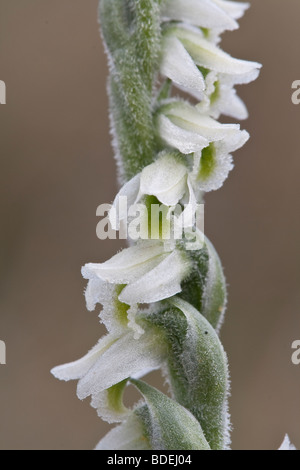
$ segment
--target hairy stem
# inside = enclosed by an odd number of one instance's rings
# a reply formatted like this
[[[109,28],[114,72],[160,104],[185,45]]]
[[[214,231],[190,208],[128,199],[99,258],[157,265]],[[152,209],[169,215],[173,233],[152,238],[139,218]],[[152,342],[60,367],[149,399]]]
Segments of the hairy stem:
[[[127,181],[138,173],[154,159],[157,147],[154,129],[152,109],[152,103],[153,89],[157,74],[161,40],[160,17],[160,0],[100,0],[100,17],[103,35],[109,54],[110,77],[109,82],[109,91],[111,114],[111,124],[121,180]]]

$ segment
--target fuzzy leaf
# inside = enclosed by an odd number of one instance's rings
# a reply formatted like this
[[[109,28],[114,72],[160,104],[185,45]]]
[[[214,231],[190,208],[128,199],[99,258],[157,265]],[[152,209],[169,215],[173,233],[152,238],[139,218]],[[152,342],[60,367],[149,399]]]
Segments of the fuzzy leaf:
[[[148,430],[152,447],[154,450],[210,450],[209,446],[204,436],[200,425],[191,413],[173,400],[162,393],[143,382],[131,379],[131,383],[135,385],[138,390],[144,395],[148,409],[148,421],[145,422],[145,426]]]
[[[224,317],[227,301],[227,294],[226,283],[220,259],[209,239],[205,238],[205,247],[201,250],[188,252],[193,268],[189,277],[182,282],[182,292],[179,296],[188,302],[196,308],[210,323],[219,332]]]
[[[216,332],[209,322],[193,307],[181,299],[175,297],[168,302],[172,307],[148,318],[152,323],[161,328],[165,333],[170,349],[168,357],[168,374],[174,399],[193,414],[199,422],[208,443],[212,450],[223,450],[228,448],[230,441],[229,434],[230,428],[227,398],[228,400],[229,380],[227,358]]]

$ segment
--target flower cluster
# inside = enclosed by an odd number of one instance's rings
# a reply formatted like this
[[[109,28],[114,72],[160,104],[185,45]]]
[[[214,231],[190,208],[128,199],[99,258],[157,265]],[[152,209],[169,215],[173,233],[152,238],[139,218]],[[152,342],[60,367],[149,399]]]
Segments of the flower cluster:
[[[240,120],[247,117],[246,107],[237,95],[234,86],[252,81],[258,76],[260,64],[234,59],[218,47],[222,32],[238,28],[237,21],[247,8],[246,4],[225,0],[131,0],[127,2],[101,0],[100,9],[105,41],[108,49],[111,73],[112,129],[122,174],[131,174],[116,197],[113,207],[117,208],[121,197],[127,197],[127,207],[140,203],[149,206],[157,202],[165,209],[162,216],[170,220],[176,205],[183,208],[182,213],[171,218],[176,231],[185,231],[180,240],[167,236],[160,221],[154,235],[139,241],[102,264],[88,263],[82,270],[83,277],[88,280],[85,296],[88,310],[94,310],[99,303],[103,306],[99,317],[109,332],[85,357],[76,362],[53,368],[53,374],[61,380],[78,380],[78,398],[92,397],[91,404],[108,423],[121,422],[98,445],[97,449],[223,449],[229,446],[229,420],[227,408],[228,380],[227,360],[218,336],[226,305],[226,285],[220,261],[213,247],[195,224],[195,213],[204,193],[221,187],[233,166],[231,153],[244,145],[249,136],[238,124],[222,124],[216,121],[222,113]],[[138,380],[156,368],[163,371],[170,385],[173,400]],[[128,384],[134,385],[145,398],[132,409],[128,409],[123,402],[124,390]],[[116,210],[110,212],[111,226],[117,230],[128,215],[120,209],[116,218]],[[156,70],[151,72],[151,52],[157,45]],[[151,155],[139,167],[134,160],[144,152]],[[153,222],[147,213],[143,223],[153,235]],[[142,107],[149,106],[140,123],[139,92],[143,100]],[[180,89],[190,96],[190,100],[179,98],[173,90]],[[144,130],[151,115],[151,136]],[[145,79],[139,90],[139,79],[149,76],[150,88]],[[188,249],[189,237],[194,237],[193,251]],[[156,86],[158,75],[163,83],[159,91]],[[138,144],[139,135],[145,136]]]

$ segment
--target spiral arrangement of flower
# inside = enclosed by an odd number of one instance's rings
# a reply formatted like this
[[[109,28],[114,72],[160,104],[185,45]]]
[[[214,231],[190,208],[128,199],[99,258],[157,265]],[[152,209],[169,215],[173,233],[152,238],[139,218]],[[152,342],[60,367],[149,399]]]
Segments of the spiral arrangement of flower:
[[[235,85],[248,83],[257,78],[261,64],[233,58],[218,46],[223,31],[239,28],[237,21],[248,8],[248,4],[226,0],[100,0],[100,20],[110,68],[109,85],[111,128],[121,187],[110,212],[110,223],[115,230],[120,230],[131,206],[138,204],[149,210],[141,211],[141,224],[147,234],[102,264],[86,264],[82,270],[83,277],[88,280],[85,296],[88,310],[94,310],[99,303],[103,306],[99,317],[109,331],[86,356],[76,362],[57,367],[52,372],[60,380],[79,380],[77,392],[80,399],[91,397],[91,403],[101,418],[111,423],[120,423],[98,443],[97,449],[225,450],[230,447],[230,421],[228,409],[229,377],[227,359],[219,338],[219,333],[226,307],[226,284],[220,260],[214,248],[197,224],[196,214],[206,192],[219,189],[234,166],[231,153],[245,145],[250,135],[237,124],[223,124],[217,121],[222,114],[240,120],[247,117],[247,109],[236,93]],[[161,369],[170,387],[170,397],[155,389],[142,380],[151,370]],[[131,410],[124,405],[123,396],[127,385],[135,385],[143,398]],[[160,205],[161,215],[158,221],[151,217],[151,206]],[[126,210],[120,209],[119,200],[126,197]],[[172,230],[163,230],[164,218]],[[291,448],[287,437],[282,448]]]

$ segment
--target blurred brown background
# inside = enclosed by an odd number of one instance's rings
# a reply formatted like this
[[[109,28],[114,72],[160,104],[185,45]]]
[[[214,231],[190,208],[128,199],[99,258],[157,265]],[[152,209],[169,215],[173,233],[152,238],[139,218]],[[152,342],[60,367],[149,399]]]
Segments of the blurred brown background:
[[[7,343],[7,366],[0,366],[0,449],[91,449],[110,427],[99,420],[88,402],[81,403],[75,396],[75,383],[60,383],[50,376],[50,367],[79,357],[95,344],[102,331],[96,315],[86,312],[83,295],[84,283],[79,269],[86,262],[104,261],[119,249],[119,242],[100,242],[96,237],[96,208],[100,203],[112,201],[116,191],[115,170],[109,135],[106,89],[107,67],[97,23],[97,0],[0,0],[0,78],[7,84],[7,106],[0,106],[1,190],[0,339]],[[236,169],[221,191],[208,195],[206,207],[206,232],[215,244],[226,268],[230,300],[222,338],[229,356],[232,380],[231,414],[234,426],[233,449],[276,449],[287,431],[296,445],[300,448],[300,367],[291,364],[291,343],[300,337],[299,171],[300,108],[291,103],[291,82],[300,78],[299,31],[300,4],[298,0],[253,0],[251,9],[241,23],[241,30],[224,36],[223,48],[238,57],[260,61],[264,66],[260,79],[252,85],[241,87],[240,94],[247,102],[251,117],[244,125],[253,137],[246,147],[235,154]]]

